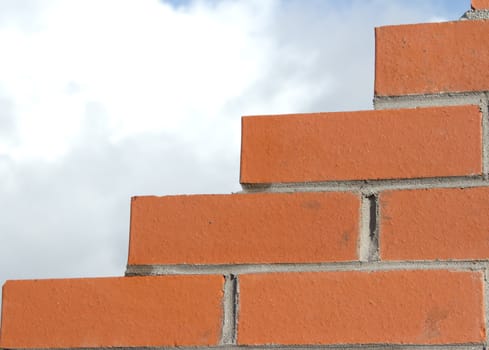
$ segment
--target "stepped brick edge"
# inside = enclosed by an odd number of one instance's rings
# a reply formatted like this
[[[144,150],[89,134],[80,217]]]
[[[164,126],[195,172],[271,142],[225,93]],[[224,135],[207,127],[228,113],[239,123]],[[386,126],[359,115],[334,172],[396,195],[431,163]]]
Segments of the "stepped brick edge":
[[[488,350],[489,308],[489,20],[489,0],[472,0],[471,7],[459,21],[376,27],[374,110],[242,117],[241,176],[242,193],[211,195],[134,196],[131,203],[129,255],[125,277],[117,277],[7,281],[3,287],[0,339],[1,349],[183,349],[194,350],[227,349],[272,350],[277,349]]]

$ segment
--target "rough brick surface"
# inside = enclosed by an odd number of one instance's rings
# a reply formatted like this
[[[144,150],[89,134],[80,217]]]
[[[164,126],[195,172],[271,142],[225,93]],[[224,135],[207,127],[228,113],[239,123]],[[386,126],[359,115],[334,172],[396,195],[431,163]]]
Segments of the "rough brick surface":
[[[360,200],[358,195],[350,193],[283,193],[277,194],[195,195],[191,196],[135,197],[132,202],[129,264],[139,265],[150,264],[204,264],[313,262],[357,260],[357,243],[359,232],[359,214]]]
[[[381,27],[376,30],[375,94],[379,96],[433,93],[489,90],[489,72],[486,68],[489,64],[489,52],[487,48],[489,44],[489,21],[459,21],[457,22],[434,23]]]
[[[489,188],[474,188],[460,189],[432,189],[397,191],[389,191],[380,195],[381,216],[380,227],[380,255],[382,260],[419,260],[460,259],[464,260],[475,259],[489,259]]]
[[[369,344],[374,343],[419,344],[482,343],[485,339],[485,331],[483,301],[483,283],[482,274],[478,272],[455,272],[440,270],[422,270],[420,271],[344,272],[269,274],[245,275],[240,278],[240,299],[238,344]]]
[[[1,340],[0,347],[5,348],[62,348],[154,346],[193,345],[217,345],[220,337],[222,314],[222,292],[223,278],[219,276],[165,276],[163,277],[147,277],[9,281],[4,285],[3,294]]]
[[[325,113],[294,115],[243,117],[242,125],[241,183],[272,183],[343,180],[418,178],[425,177],[470,175],[481,174],[481,114],[477,106],[448,107],[354,112]]]
[[[439,107],[326,113],[242,117],[241,181],[245,193],[226,195],[145,196],[132,198],[127,277],[8,281],[3,288],[0,337],[0,350],[166,349],[223,350],[336,349],[487,350],[488,344],[489,205],[487,105],[489,101],[489,0],[471,0],[472,9],[464,14],[465,21],[380,27],[376,29],[375,107],[429,105]]]
[[[489,0],[472,0],[471,3],[471,8],[475,10],[488,9],[489,9]]]

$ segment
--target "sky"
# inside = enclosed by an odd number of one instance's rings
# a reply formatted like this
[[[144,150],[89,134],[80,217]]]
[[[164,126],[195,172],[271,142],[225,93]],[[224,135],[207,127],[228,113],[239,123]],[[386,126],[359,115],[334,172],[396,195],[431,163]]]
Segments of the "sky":
[[[374,70],[374,26],[456,20],[470,7],[470,0],[263,0],[223,1],[92,0],[0,0],[0,286],[7,279],[122,276],[126,267],[129,232],[130,197],[137,195],[162,195],[208,193],[229,193],[239,191],[240,120],[243,115],[360,110],[372,109]]]

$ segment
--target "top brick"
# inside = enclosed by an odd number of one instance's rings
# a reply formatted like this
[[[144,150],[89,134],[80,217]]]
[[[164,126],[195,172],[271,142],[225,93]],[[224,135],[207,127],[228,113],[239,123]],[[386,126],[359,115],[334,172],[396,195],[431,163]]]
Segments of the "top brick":
[[[244,117],[242,121],[241,174],[240,180],[242,184],[253,184],[363,180],[422,178],[445,176],[473,176],[482,174],[481,115],[479,106],[467,106],[437,107],[427,108],[325,113],[274,116],[260,116]]]
[[[472,0],[471,3],[471,8],[475,10],[488,9],[489,9],[489,0]]]
[[[396,96],[410,94],[417,94],[451,92],[484,91],[489,90],[489,49],[489,21],[460,21],[454,22],[419,24],[381,27],[376,29],[375,95],[380,96]],[[489,1],[477,1],[473,0],[471,5],[475,8],[488,7]]]

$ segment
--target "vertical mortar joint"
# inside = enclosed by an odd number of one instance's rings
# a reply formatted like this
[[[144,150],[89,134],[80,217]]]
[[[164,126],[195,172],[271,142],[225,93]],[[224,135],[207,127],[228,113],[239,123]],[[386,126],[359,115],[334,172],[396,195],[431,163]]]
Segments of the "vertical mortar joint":
[[[377,223],[377,218],[376,214],[377,208],[376,210],[377,204],[376,205],[377,199],[375,194],[371,194],[373,195],[366,196],[369,202],[370,211],[369,209],[369,236],[372,240],[375,236],[376,229]]]
[[[487,91],[484,95],[484,99],[480,101],[480,107],[482,114],[482,157],[483,179],[488,181],[489,167],[489,128],[488,124],[489,112],[489,97]]]
[[[362,193],[361,202],[361,218],[359,242],[359,260],[365,262],[378,261],[379,257],[378,249],[379,245],[378,240],[379,225],[378,220],[379,215],[378,194],[375,192],[368,191]]]
[[[237,314],[238,292],[238,279],[236,275],[232,274],[224,275],[223,302],[223,314],[222,331],[220,343],[222,345],[236,345],[237,323]]]
[[[369,244],[368,257],[367,261],[378,261],[379,259],[379,213],[378,194],[371,194],[366,197],[369,203]]]

